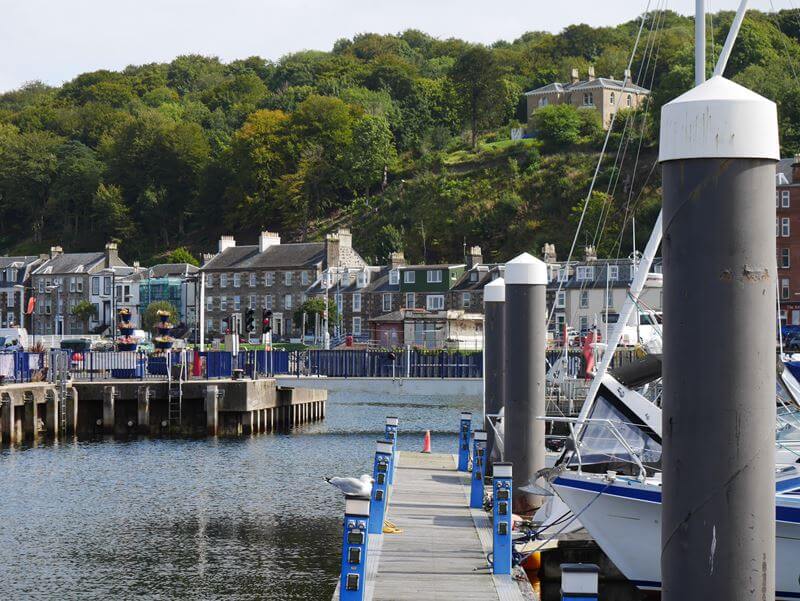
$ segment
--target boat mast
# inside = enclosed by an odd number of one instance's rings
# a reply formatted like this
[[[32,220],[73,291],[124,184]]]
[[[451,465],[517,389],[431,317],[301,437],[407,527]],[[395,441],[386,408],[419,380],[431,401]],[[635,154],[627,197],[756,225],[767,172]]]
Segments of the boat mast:
[[[695,85],[701,85],[706,79],[706,46],[705,42],[706,38],[706,23],[705,0],[696,0],[695,13]]]

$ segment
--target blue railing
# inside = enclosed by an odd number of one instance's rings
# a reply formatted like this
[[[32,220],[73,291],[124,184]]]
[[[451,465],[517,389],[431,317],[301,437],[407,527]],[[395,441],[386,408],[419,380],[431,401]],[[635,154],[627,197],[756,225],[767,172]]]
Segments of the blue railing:
[[[0,381],[11,382],[29,382],[33,379],[40,373],[42,378],[46,378],[46,367],[47,365],[44,353],[38,353],[18,351],[16,352],[0,352]]]

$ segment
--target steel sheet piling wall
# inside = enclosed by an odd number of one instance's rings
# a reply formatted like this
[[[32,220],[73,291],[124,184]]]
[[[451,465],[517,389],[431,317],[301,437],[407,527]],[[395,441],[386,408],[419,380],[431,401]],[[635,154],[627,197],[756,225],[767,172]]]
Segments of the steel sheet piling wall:
[[[775,324],[776,301],[775,188],[775,160],[778,150],[758,153],[758,145],[778,135],[773,105],[739,86],[715,77],[662,109],[662,130],[671,129],[671,134],[662,134],[663,188],[664,315],[662,573],[663,601],[723,600],[730,601],[774,600],[775,596]],[[698,138],[687,135],[685,144],[677,143],[673,124],[706,123]],[[761,138],[748,144],[748,130]],[[730,342],[730,352],[719,352]]]

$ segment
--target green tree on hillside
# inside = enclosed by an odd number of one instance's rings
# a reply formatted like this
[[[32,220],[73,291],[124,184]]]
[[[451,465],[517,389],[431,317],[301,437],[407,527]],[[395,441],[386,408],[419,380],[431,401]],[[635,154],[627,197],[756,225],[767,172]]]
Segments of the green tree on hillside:
[[[476,147],[478,134],[480,127],[490,127],[498,122],[505,104],[504,87],[500,69],[491,50],[482,46],[474,46],[458,57],[450,73],[456,89],[461,97],[463,115],[470,126],[472,147]]]

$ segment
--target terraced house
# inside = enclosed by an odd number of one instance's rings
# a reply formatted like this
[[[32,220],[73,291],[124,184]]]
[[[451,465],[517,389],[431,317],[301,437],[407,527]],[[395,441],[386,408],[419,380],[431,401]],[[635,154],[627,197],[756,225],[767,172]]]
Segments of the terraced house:
[[[205,331],[212,336],[224,333],[226,326],[225,321],[236,315],[242,320],[247,309],[255,310],[259,319],[261,310],[272,310],[273,337],[277,340],[300,337],[300,328],[293,323],[294,311],[306,300],[309,288],[328,271],[334,272],[364,267],[366,263],[352,246],[352,236],[349,230],[341,229],[335,234],[328,234],[324,242],[282,243],[279,233],[265,232],[260,233],[258,244],[238,246],[233,236],[223,236],[219,242],[218,253],[208,258],[200,270],[205,288]]]
[[[30,327],[30,321],[26,318],[27,300],[30,296],[30,282],[31,274],[36,267],[44,261],[45,257],[35,256],[1,256],[0,261],[0,327]]]

